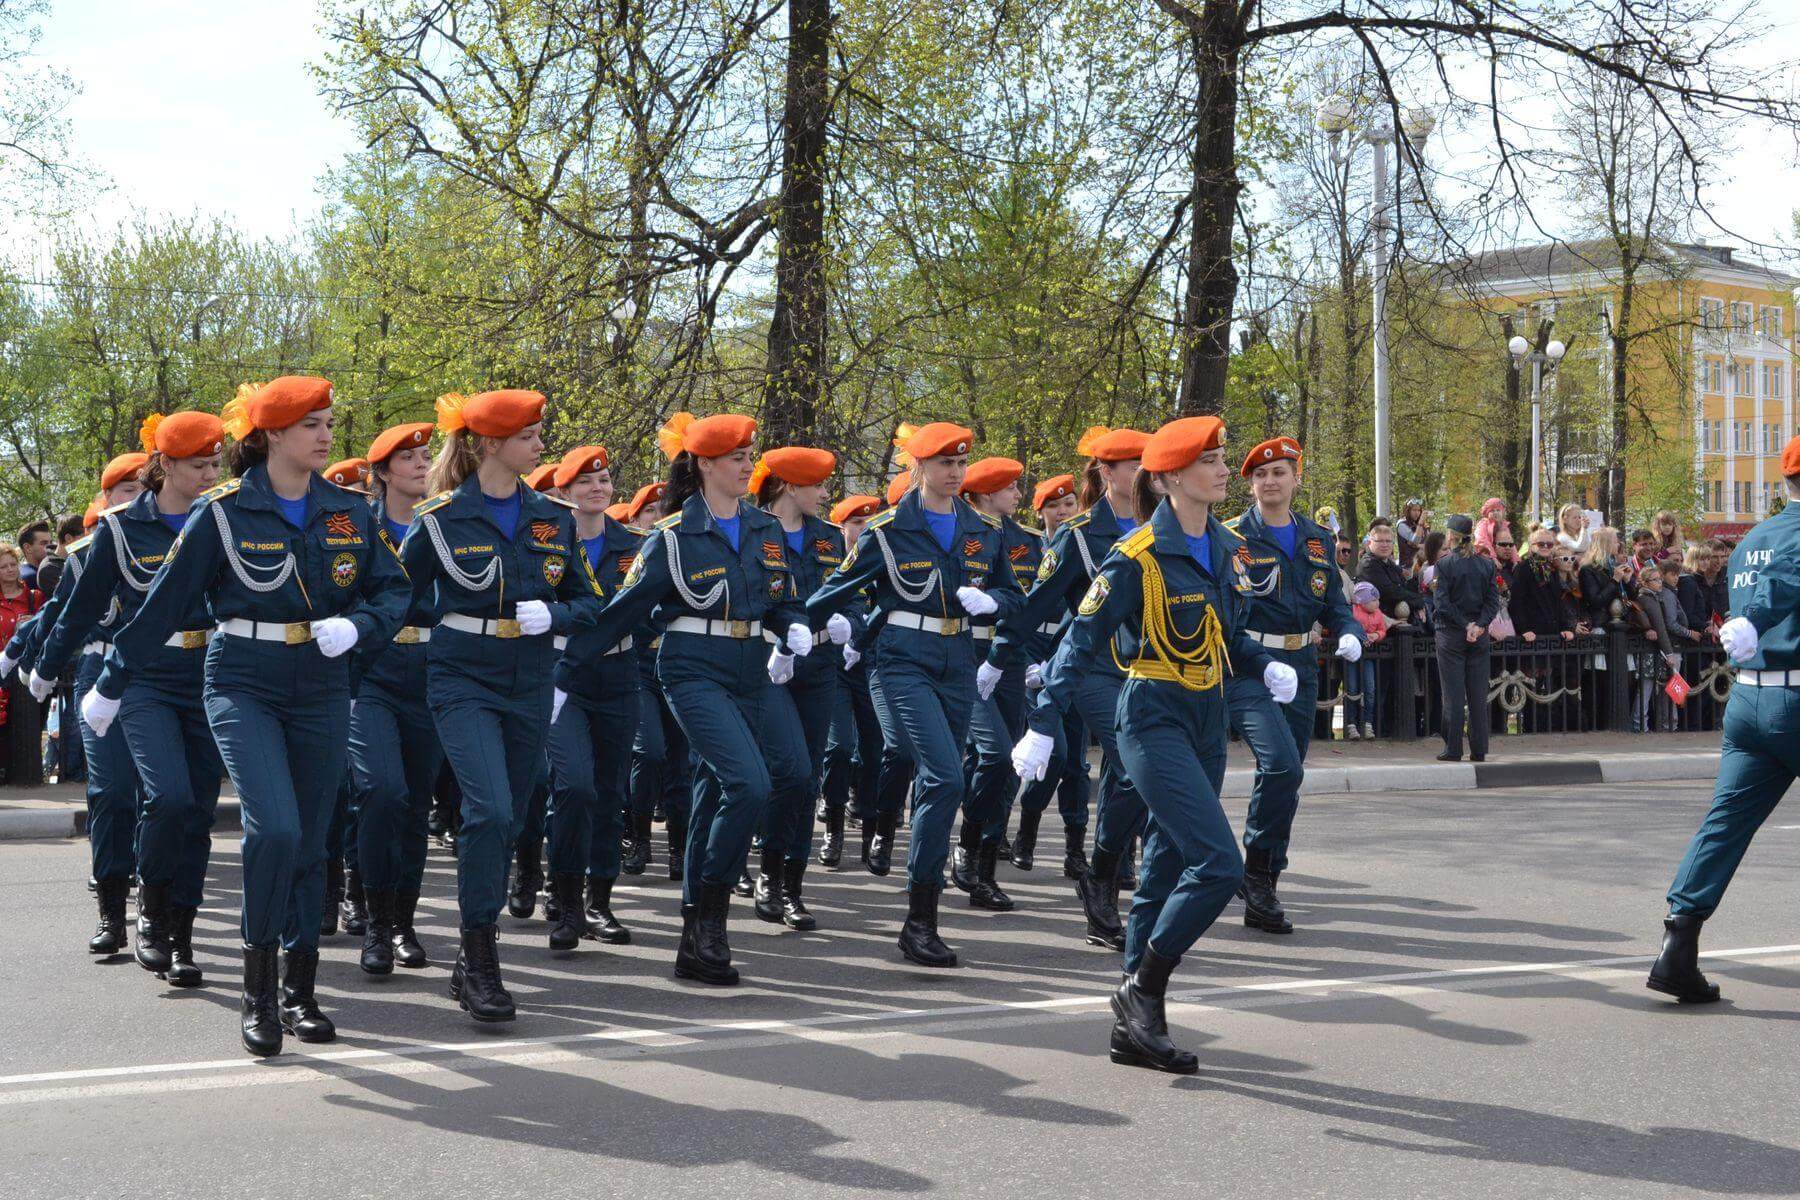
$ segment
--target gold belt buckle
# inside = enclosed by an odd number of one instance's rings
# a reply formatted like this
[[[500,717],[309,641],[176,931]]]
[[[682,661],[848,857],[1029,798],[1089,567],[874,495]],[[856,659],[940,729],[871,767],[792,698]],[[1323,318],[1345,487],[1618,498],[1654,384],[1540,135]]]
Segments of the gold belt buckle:
[[[1284,649],[1288,651],[1298,651],[1304,648],[1306,643],[1304,634],[1287,634],[1284,640]]]
[[[514,618],[499,618],[496,622],[495,636],[502,639],[517,639],[523,635],[518,621]]]
[[[419,627],[405,626],[398,631],[393,640],[397,644],[405,645],[418,644],[420,640],[420,632]]]
[[[728,636],[740,640],[747,639],[751,636],[750,629],[750,622],[746,620],[728,620],[724,622],[727,628]]]
[[[207,635],[205,631],[180,631],[181,649],[188,650],[200,648],[207,644]]]
[[[298,645],[307,643],[313,640],[313,636],[309,622],[291,622],[284,625],[284,640],[286,645]]]
[[[940,627],[940,633],[944,636],[954,636],[960,634],[967,626],[966,622],[960,619],[946,619]]]

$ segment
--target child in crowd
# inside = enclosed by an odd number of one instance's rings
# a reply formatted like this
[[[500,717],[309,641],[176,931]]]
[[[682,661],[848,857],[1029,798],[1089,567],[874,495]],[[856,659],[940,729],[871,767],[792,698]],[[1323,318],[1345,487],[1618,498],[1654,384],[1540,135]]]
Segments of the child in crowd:
[[[1376,661],[1366,653],[1358,662],[1345,665],[1345,740],[1375,739],[1375,718],[1379,710]],[[1365,646],[1370,647],[1384,639],[1390,622],[1381,610],[1377,588],[1370,582],[1357,582],[1353,589],[1353,613],[1363,630]]]

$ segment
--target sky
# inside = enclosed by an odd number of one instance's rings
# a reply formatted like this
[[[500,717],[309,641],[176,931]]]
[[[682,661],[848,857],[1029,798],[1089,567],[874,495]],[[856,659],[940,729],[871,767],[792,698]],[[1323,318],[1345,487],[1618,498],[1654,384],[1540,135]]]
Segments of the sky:
[[[54,0],[40,47],[42,58],[67,70],[81,89],[68,110],[74,148],[110,185],[85,209],[88,220],[103,228],[134,213],[220,215],[251,236],[284,237],[296,231],[321,203],[316,181],[357,146],[352,125],[330,111],[307,67],[325,54],[314,0]],[[1714,189],[1711,198],[1725,226],[1748,238],[1792,243],[1791,214],[1800,203],[1800,175],[1791,146],[1766,145],[1742,134],[1732,158],[1732,184]],[[1800,0],[1773,0],[1768,11],[1778,14],[1759,48],[1771,60],[1800,57]]]

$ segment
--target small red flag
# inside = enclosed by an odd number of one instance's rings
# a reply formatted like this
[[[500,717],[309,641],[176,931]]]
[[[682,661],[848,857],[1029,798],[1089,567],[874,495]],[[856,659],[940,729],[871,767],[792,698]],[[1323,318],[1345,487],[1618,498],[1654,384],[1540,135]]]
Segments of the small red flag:
[[[1664,689],[1666,693],[1675,705],[1680,706],[1684,704],[1691,691],[1691,687],[1679,672],[1673,672]]]

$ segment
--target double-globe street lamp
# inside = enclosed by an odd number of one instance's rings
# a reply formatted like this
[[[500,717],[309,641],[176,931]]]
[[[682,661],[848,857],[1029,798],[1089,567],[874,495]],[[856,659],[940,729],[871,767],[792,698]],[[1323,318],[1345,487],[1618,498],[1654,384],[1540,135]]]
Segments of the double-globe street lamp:
[[[1516,335],[1507,343],[1515,368],[1521,369],[1528,361],[1532,366],[1531,407],[1530,508],[1533,523],[1541,523],[1543,518],[1541,499],[1542,432],[1541,425],[1541,398],[1543,379],[1546,369],[1553,371],[1566,353],[1565,343],[1551,339],[1542,351],[1534,350],[1531,343],[1524,336]]]
[[[1386,301],[1395,198],[1393,180],[1398,168],[1390,173],[1390,155],[1396,151],[1394,131],[1387,119],[1389,108],[1384,105],[1371,113],[1368,126],[1357,128],[1358,107],[1348,98],[1332,97],[1318,105],[1316,127],[1332,136],[1332,161],[1341,164],[1348,162],[1352,150],[1343,144],[1346,132],[1356,134],[1372,148],[1374,208],[1373,220],[1374,248],[1372,344],[1373,356],[1375,470],[1375,514],[1391,517],[1389,409],[1390,393]],[[1407,109],[1401,116],[1400,129],[1416,159],[1437,121],[1427,110]]]

